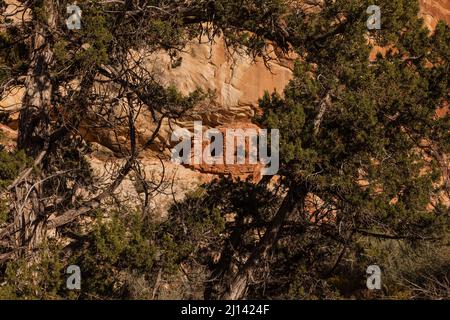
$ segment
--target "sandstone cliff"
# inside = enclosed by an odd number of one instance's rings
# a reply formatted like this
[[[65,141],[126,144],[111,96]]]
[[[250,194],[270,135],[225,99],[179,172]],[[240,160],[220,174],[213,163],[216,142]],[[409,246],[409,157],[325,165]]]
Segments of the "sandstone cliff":
[[[258,110],[258,100],[265,91],[282,93],[283,89],[292,77],[293,57],[285,57],[274,53],[268,69],[263,61],[254,61],[250,56],[242,56],[228,52],[222,40],[218,39],[214,44],[191,43],[180,56],[182,63],[178,66],[173,66],[169,57],[163,53],[148,58],[148,63],[154,67],[155,73],[165,85],[174,85],[183,93],[187,94],[198,87],[215,92],[215,98],[209,108],[201,112],[200,118],[207,127],[233,128],[249,126],[252,118]],[[190,168],[180,167],[164,159],[164,174],[174,183],[168,183],[167,188],[171,188],[176,198],[182,196],[185,191],[222,173],[244,177],[254,173],[254,167],[224,166],[217,167],[197,166]],[[118,145],[126,142],[127,136],[114,136],[108,131],[94,131],[86,129],[84,132],[87,138],[93,143],[94,151],[90,156],[91,163],[99,176],[105,171],[109,162],[115,160],[115,151]],[[421,0],[421,13],[428,27],[432,30],[440,19],[450,23],[450,0]],[[17,114],[13,114],[8,126],[0,125],[0,129],[4,134],[1,143],[13,148],[17,125]],[[158,148],[146,154],[143,160],[148,175],[157,177],[163,173],[154,152],[159,152]],[[20,87],[0,102],[0,109],[19,110],[23,91]],[[138,132],[143,141],[150,136],[154,127],[148,114],[142,113],[137,122]],[[160,146],[167,145],[170,135],[170,129],[167,124],[162,129],[159,139]],[[160,195],[155,201],[155,207],[164,208],[173,197]],[[122,189],[128,192],[135,192],[132,179],[123,184]],[[177,125],[190,128],[192,123],[191,118],[189,121],[177,123]]]

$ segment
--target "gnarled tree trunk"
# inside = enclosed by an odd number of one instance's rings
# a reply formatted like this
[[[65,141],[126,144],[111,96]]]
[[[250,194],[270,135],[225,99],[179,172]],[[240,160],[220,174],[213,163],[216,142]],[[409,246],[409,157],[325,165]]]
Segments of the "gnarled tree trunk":
[[[297,210],[303,210],[304,206],[304,202],[307,194],[306,188],[299,188],[291,187],[277,213],[272,220],[269,226],[265,232],[261,240],[257,245],[244,265],[235,273],[233,273],[233,268],[230,267],[223,273],[218,282],[225,290],[216,297],[223,300],[238,300],[243,298],[246,292],[252,275],[255,271],[259,264],[267,258],[271,250],[278,240],[282,228],[287,219]]]
[[[56,3],[51,0],[43,0],[37,4],[40,8],[39,17],[35,16],[34,31],[32,37],[32,42],[29,67],[25,81],[25,92],[22,103],[22,109],[19,116],[19,125],[18,148],[25,151],[28,156],[35,159],[34,168],[28,171],[10,190],[13,207],[14,221],[16,233],[14,238],[17,248],[25,247],[29,249],[35,248],[42,240],[45,235],[45,230],[41,216],[44,210],[41,200],[42,188],[42,178],[39,173],[40,166],[46,155],[50,141],[50,111],[52,104],[52,83],[49,69],[53,61],[53,54],[49,39],[56,26]]]

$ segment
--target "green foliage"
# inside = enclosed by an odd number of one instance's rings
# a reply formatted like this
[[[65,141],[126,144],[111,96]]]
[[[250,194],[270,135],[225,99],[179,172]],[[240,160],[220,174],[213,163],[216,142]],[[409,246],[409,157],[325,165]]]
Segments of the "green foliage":
[[[310,227],[312,232],[289,234],[279,240],[277,251],[272,261],[274,282],[264,284],[271,287],[271,296],[283,297],[285,293],[314,298],[365,296],[362,278],[366,268],[371,262],[365,256],[373,245],[363,241],[368,236],[393,238],[392,242],[397,243],[403,239],[442,239],[448,235],[450,220],[447,204],[435,195],[448,192],[442,182],[442,170],[434,152],[447,153],[450,129],[448,115],[441,118],[436,117],[436,110],[448,94],[448,43],[450,28],[440,23],[435,34],[431,36],[418,17],[418,3],[398,0],[379,3],[383,10],[382,30],[371,33],[370,37],[378,45],[395,44],[396,50],[389,50],[385,56],[379,55],[375,61],[369,61],[368,57],[371,47],[367,42],[364,9],[368,7],[365,1],[336,1],[306,19],[290,22],[297,36],[293,44],[302,57],[297,63],[293,79],[285,90],[283,98],[276,94],[266,96],[259,102],[265,113],[256,121],[264,127],[280,129],[280,152],[282,184],[302,186],[320,198],[323,204],[310,209],[303,214],[328,214],[326,219],[317,224],[307,218],[291,214],[291,219],[298,219],[300,229]],[[407,243],[408,250],[388,256],[396,262],[388,266],[407,279],[413,278],[418,282],[425,281],[422,275],[427,268],[423,254],[407,278],[407,267],[401,269],[400,265],[407,262],[414,246]],[[343,12],[347,17],[340,27],[330,26],[336,21],[329,18]],[[352,267],[340,260],[340,250],[348,258],[358,262],[358,266]],[[389,295],[400,295],[391,278]],[[284,276],[295,281],[276,282]],[[424,141],[436,151],[430,153]],[[441,246],[428,244],[435,251]],[[262,294],[255,285],[255,294]],[[333,268],[334,260],[340,262]],[[439,268],[446,266],[439,261]]]
[[[153,267],[156,260],[157,249],[154,239],[154,227],[146,223],[138,213],[125,214],[116,212],[109,218],[103,218],[99,212],[92,225],[93,229],[84,245],[68,255],[60,245],[50,244],[38,249],[38,256],[31,260],[37,262],[31,263],[27,256],[7,263],[1,279],[5,284],[0,289],[0,299],[110,299],[127,297],[127,288],[142,280],[145,286],[150,287],[154,274]],[[68,276],[65,272],[66,268],[73,263],[81,268],[81,291],[71,291],[66,288],[66,281]],[[140,294],[147,294],[145,298],[149,298],[149,292],[140,292]],[[146,275],[141,280],[140,275]]]
[[[9,152],[0,149],[0,192],[4,190],[18,175],[22,170],[31,165],[31,160],[26,156],[24,152],[20,151],[13,152]],[[0,199],[0,225],[4,223],[8,220],[8,213],[9,209],[7,200],[2,196]],[[0,144],[0,148],[2,147]]]
[[[1,225],[7,221],[8,215],[8,208],[7,201],[6,201],[2,199],[0,201],[0,225]]]
[[[0,84],[4,81],[12,78],[24,73],[28,66],[28,55],[29,53],[27,44],[22,42],[17,42],[16,40],[20,35],[20,30],[16,28],[12,28],[7,31],[0,31]]]
[[[83,284],[81,293],[83,298],[109,298],[120,297],[122,294],[124,274],[132,274],[134,273],[151,275],[152,267],[155,261],[156,248],[153,242],[153,228],[144,222],[141,215],[137,213],[132,213],[126,214],[115,212],[109,218],[104,219],[99,213],[94,226],[94,229],[87,242],[89,245],[87,249],[78,251],[71,259],[72,263],[79,265],[82,271],[83,280]]]
[[[16,178],[20,171],[24,169],[31,164],[31,160],[27,157],[23,151],[17,151],[12,153],[2,150],[0,153],[0,190],[6,187]]]
[[[0,299],[60,299],[63,292],[63,284],[65,287],[64,274],[64,266],[62,263],[60,247],[53,243],[49,243],[40,247],[34,259],[30,263],[30,259],[24,258],[17,259],[8,263],[2,280],[4,283],[0,288]]]
[[[100,66],[109,62],[109,57],[108,53],[109,47],[113,38],[112,34],[108,27],[108,17],[106,16],[98,10],[93,9],[88,11],[83,16],[83,24],[81,38],[84,48],[84,50],[78,51],[75,55],[75,61],[85,68],[92,68],[95,66]]]
[[[448,298],[450,292],[449,271],[450,253],[447,239],[431,242],[382,240],[381,241],[365,239],[360,242],[361,247],[364,248],[364,255],[359,259],[367,264],[377,263],[382,269],[383,292],[386,297],[390,297],[396,299],[437,299]]]
[[[203,189],[200,189],[187,195],[186,200],[172,208],[170,212],[169,219],[161,225],[158,238],[161,238],[160,247],[162,250],[162,264],[168,274],[174,274],[177,270],[181,262],[195,257],[202,259],[202,256],[211,249],[210,245],[217,246],[217,241],[220,241],[222,232],[224,232],[225,228],[224,212],[213,204],[208,203],[206,195],[207,191]]]
[[[287,10],[286,3],[281,0],[260,0],[239,2],[226,0],[219,0],[211,3],[206,14],[214,15],[212,19],[218,32],[222,32],[226,40],[231,44],[236,44],[242,47],[249,52],[258,55],[264,50],[267,44],[267,39],[274,40],[281,40],[277,38],[278,36],[279,21],[281,17],[287,14]],[[269,16],[272,23],[265,23]],[[240,26],[237,29],[231,26]],[[284,44],[280,41],[279,44]],[[241,32],[244,30],[248,32]]]
[[[447,151],[449,126],[448,116],[437,120],[436,109],[448,93],[448,77],[441,73],[448,65],[447,55],[430,44],[426,31],[417,17],[417,5],[409,6],[407,12],[400,13],[398,9],[408,5],[404,2],[395,0],[395,6],[386,3],[387,8],[397,8],[382,11],[385,19],[393,22],[384,25],[382,34],[376,38],[386,39],[397,34],[397,28],[406,24],[412,29],[403,29],[399,52],[391,52],[375,61],[368,61],[369,46],[361,28],[351,32],[347,30],[338,36],[326,36],[320,46],[302,47],[307,52],[305,61],[297,63],[294,80],[286,88],[284,98],[266,95],[261,101],[261,106],[265,111],[259,123],[265,127],[280,129],[281,136],[280,156],[283,167],[281,171],[289,180],[305,184],[332,207],[339,208],[337,215],[345,222],[348,217],[360,228],[373,228],[367,221],[372,218],[391,227],[395,233],[409,232],[409,225],[419,226],[424,233],[431,232],[429,226],[440,219],[440,209],[428,213],[427,206],[435,193],[442,192],[443,188],[438,182],[442,173],[436,161],[427,162],[423,159],[429,155],[419,142],[425,139],[435,146]],[[310,18],[319,23],[329,23],[329,13],[350,10],[350,15],[361,9],[357,6],[338,1]],[[435,41],[442,44],[444,39],[448,39],[450,28],[440,25]],[[309,23],[305,34],[312,33],[306,39],[315,37],[321,31]],[[410,64],[405,60],[405,56],[417,56]],[[363,179],[368,184],[364,189],[360,183]],[[434,79],[435,75],[442,79],[438,84]],[[352,30],[353,25],[343,24]],[[432,68],[429,61],[436,61]],[[325,106],[323,114],[319,111]],[[333,52],[333,59],[328,55]],[[325,103],[329,96],[330,103]]]

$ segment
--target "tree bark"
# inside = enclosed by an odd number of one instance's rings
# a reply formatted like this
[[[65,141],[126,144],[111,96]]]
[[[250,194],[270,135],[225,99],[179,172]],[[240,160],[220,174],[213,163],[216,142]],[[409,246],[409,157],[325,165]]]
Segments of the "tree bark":
[[[25,92],[22,103],[22,107],[19,118],[18,148],[25,151],[30,158],[39,158],[42,154],[46,155],[46,151],[50,142],[50,119],[49,115],[52,102],[52,83],[49,70],[53,60],[53,52],[49,41],[50,31],[56,29],[56,13],[55,2],[51,0],[43,0],[37,4],[45,12],[40,12],[39,17],[35,17],[34,29],[32,40],[30,63],[25,82]],[[42,221],[38,216],[44,211],[40,200],[42,191],[41,177],[37,170],[32,170],[10,190],[13,207],[15,230],[21,230],[14,235],[15,246],[20,247],[25,246],[31,249],[36,247],[42,240],[45,234]],[[39,168],[43,158],[39,163],[35,165]]]

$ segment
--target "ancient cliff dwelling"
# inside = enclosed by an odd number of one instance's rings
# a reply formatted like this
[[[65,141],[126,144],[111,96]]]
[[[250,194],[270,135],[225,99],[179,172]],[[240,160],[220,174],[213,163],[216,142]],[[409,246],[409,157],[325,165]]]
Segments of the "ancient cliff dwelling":
[[[235,300],[450,299],[450,213],[449,209],[450,93],[450,0],[168,0],[77,0],[0,0],[0,299],[135,300]],[[185,314],[219,316],[219,308],[189,305],[182,309]],[[245,309],[266,314],[270,305]],[[233,309],[238,316],[244,309]]]

